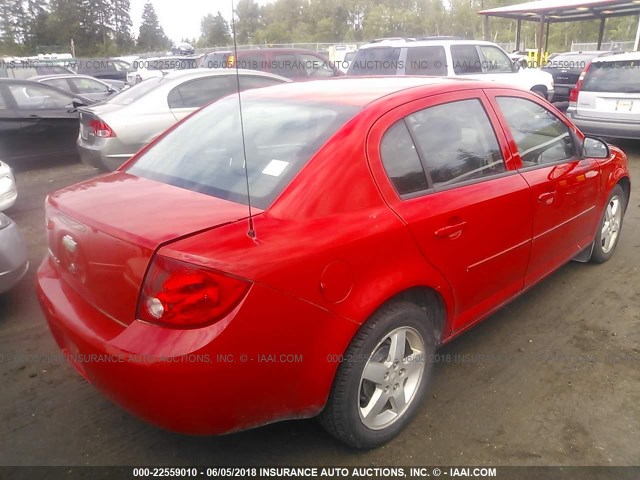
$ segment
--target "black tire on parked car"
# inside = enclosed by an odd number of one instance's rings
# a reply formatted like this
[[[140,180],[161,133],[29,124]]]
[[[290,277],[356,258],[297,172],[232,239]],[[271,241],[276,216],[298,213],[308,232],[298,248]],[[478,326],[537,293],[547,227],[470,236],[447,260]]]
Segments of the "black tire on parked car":
[[[612,190],[610,194],[599,224],[590,261],[594,263],[602,263],[608,260],[612,255],[615,249],[620,236],[625,210],[627,205],[627,201],[625,193],[622,187],[618,184]]]
[[[430,380],[437,341],[434,328],[425,309],[406,301],[394,301],[383,306],[363,325],[352,341],[338,369],[327,405],[319,417],[320,422],[327,431],[340,440],[353,447],[360,448],[374,448],[387,442],[395,436],[407,425],[418,409],[426,393]]]

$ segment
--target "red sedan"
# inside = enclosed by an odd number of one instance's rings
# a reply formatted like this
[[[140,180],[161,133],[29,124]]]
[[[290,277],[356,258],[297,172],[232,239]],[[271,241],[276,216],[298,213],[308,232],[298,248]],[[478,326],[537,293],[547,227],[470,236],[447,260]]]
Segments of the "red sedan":
[[[153,423],[184,433],[220,434],[287,419],[317,416],[330,433],[352,446],[370,448],[388,441],[411,420],[427,390],[435,349],[484,318],[570,260],[604,262],[614,253],[631,189],[626,156],[621,150],[583,135],[557,110],[534,94],[489,83],[443,79],[395,77],[328,80],[271,87],[242,93],[242,124],[235,95],[210,105],[168,131],[116,172],[55,192],[45,202],[49,253],[38,271],[38,294],[54,337],[79,373],[117,404]]]

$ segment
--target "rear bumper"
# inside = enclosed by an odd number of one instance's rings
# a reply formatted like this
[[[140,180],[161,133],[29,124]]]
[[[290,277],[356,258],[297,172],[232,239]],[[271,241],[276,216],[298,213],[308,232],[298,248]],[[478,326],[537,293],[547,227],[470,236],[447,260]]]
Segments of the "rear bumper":
[[[326,401],[337,366],[332,356],[341,354],[359,326],[309,304],[292,298],[255,283],[241,305],[224,319],[208,327],[190,330],[169,329],[136,321],[127,326],[121,325],[90,306],[62,280],[46,258],[38,270],[37,282],[38,297],[54,337],[69,361],[83,377],[121,407],[150,422],[171,430],[195,434],[221,434],[286,419],[310,417],[319,413]]]
[[[29,265],[28,260],[28,253],[26,243],[15,223],[10,223],[12,224],[0,231],[0,293],[4,293],[14,286],[26,273]]]
[[[628,123],[605,119],[600,120],[598,119],[584,117],[577,115],[575,108],[569,108],[566,113],[567,116],[583,133],[592,135],[615,138],[636,139],[640,139],[640,123]]]
[[[93,140],[97,143],[91,144],[81,137],[79,137],[77,143],[77,148],[82,162],[88,165],[104,171],[114,171],[135,154],[135,151],[129,152],[127,147],[117,141],[117,138],[104,139],[100,138]]]

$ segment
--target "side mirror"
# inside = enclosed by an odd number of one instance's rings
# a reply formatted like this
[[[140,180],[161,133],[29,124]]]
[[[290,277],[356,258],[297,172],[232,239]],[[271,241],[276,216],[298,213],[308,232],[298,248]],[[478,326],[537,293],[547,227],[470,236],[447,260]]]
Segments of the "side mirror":
[[[512,63],[512,70],[513,72],[517,72],[519,71],[521,67],[521,63],[520,60],[513,60]]]
[[[74,108],[80,108],[78,107],[86,106],[84,102],[81,100],[77,98],[74,98],[72,102],[73,109]]]
[[[586,157],[600,159],[605,159],[609,157],[610,153],[608,145],[603,141],[599,139],[592,137],[585,137],[583,145],[583,156]]]

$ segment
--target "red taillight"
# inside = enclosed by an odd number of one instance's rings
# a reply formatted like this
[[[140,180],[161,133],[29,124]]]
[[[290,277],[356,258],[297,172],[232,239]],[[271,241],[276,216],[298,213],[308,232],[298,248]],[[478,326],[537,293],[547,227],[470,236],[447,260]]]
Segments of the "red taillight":
[[[166,257],[156,256],[146,276],[139,303],[137,317],[142,320],[152,323],[181,328],[192,328],[212,323],[221,319],[237,306],[246,295],[250,286],[249,282],[228,276],[222,273]]]
[[[575,107],[583,81],[591,65],[591,62],[589,62],[581,73],[575,87],[571,90],[569,98],[570,105]]]
[[[115,132],[103,121],[99,119],[91,119],[89,122],[89,126],[94,136],[102,138],[108,138],[116,136]]]

